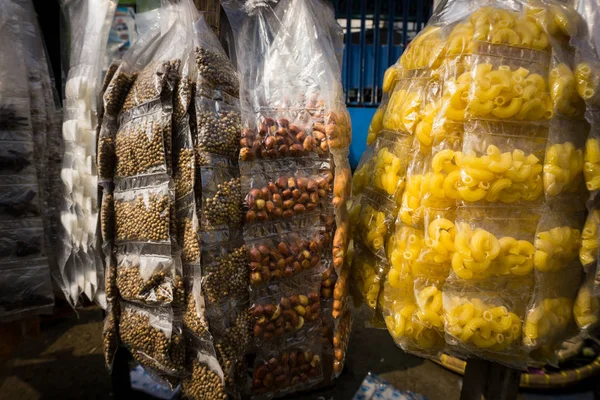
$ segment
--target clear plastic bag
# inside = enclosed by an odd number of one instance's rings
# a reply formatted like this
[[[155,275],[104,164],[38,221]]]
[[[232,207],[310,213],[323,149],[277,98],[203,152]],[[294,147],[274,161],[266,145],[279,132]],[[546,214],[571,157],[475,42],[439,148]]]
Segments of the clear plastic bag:
[[[208,327],[208,322],[206,316],[206,304],[201,289],[201,279],[200,270],[199,272],[190,274],[189,272],[185,274],[187,286],[186,291],[186,302],[183,320],[183,326],[196,337],[202,338],[209,334]]]
[[[197,132],[196,149],[199,165],[208,165],[209,161],[209,154],[220,155],[230,159],[236,159],[239,151],[239,141],[241,126],[241,118],[237,99],[224,95],[222,100],[203,97],[196,97],[196,110]]]
[[[103,352],[106,366],[109,371],[112,371],[113,364],[119,343],[118,329],[119,311],[119,303],[115,303],[117,304],[111,305],[107,308],[102,331],[103,341]]]
[[[251,241],[247,241],[250,273],[250,285],[257,287],[274,282],[279,279],[291,277],[304,271],[312,270],[316,273],[321,270],[320,264],[323,253],[324,240],[321,227],[309,227],[303,230],[295,230],[291,232],[274,232],[269,236],[265,236]]]
[[[311,343],[310,338],[298,336],[277,349],[265,348],[260,351],[254,363],[254,369],[252,383],[252,394],[258,398],[267,398],[278,397],[289,393],[306,389],[316,384],[323,379],[322,360],[322,348],[319,344]]]
[[[202,263],[202,290],[208,304],[216,303],[228,297],[238,298],[248,294],[248,287],[247,252],[245,245],[240,243],[227,243],[221,242],[212,246],[203,246]]]
[[[333,369],[336,377],[340,376],[343,370],[351,332],[353,320],[352,314],[350,312],[346,312],[339,320],[336,324],[333,335],[334,361]]]
[[[144,366],[148,366],[168,375],[178,375],[182,373],[185,365],[185,344],[180,322],[173,315],[172,308],[140,308],[129,303],[121,302],[121,313],[119,325],[119,333],[121,342],[130,350],[133,357]]]
[[[168,182],[161,182],[160,175],[157,182],[152,182],[154,177],[151,176],[140,180],[140,184],[133,188],[119,187],[115,190],[114,196],[115,220],[115,239],[117,243],[134,242],[149,242],[170,244],[172,218],[171,213],[173,207],[172,194]],[[125,182],[122,186],[126,186],[130,183],[134,184],[134,182]]]
[[[527,310],[523,327],[523,343],[530,356],[535,362],[557,364],[558,358],[554,351],[561,342],[575,334],[575,322],[573,318],[573,304],[579,287],[582,281],[582,271],[578,264],[558,272],[551,272],[540,274],[536,277],[536,287]]]
[[[321,315],[319,289],[320,285],[320,276],[303,276],[304,279],[295,279],[271,288],[270,293],[261,293],[256,297],[256,301],[249,307],[253,320],[253,334],[257,345],[292,334],[304,328],[314,327],[314,323],[319,320]]]
[[[188,363],[191,374],[182,380],[182,397],[185,399],[199,400],[204,399],[223,399],[227,398],[225,388],[223,372],[217,360],[214,348],[212,343],[204,341],[193,341],[193,348],[188,350]]]
[[[143,305],[158,306],[172,305],[174,307],[182,307],[184,303],[184,289],[181,265],[178,265],[178,259],[174,259],[168,256],[150,255],[141,255],[129,253],[118,253],[117,259],[116,284],[121,298],[129,302],[139,303]]]
[[[17,221],[9,221],[4,223],[0,229],[0,258],[3,260],[37,258],[45,255],[44,240],[44,229],[42,221],[36,218]]]
[[[49,314],[53,311],[54,299],[47,262],[46,258],[31,259],[24,263],[23,261],[5,261],[0,272],[0,320],[7,321],[20,318],[25,315],[30,314]]]
[[[243,213],[242,206],[241,183],[237,167],[227,160],[216,157],[212,157],[211,166],[200,167],[200,173],[202,185],[201,212],[201,225],[203,231],[216,230],[222,229],[226,227],[233,228],[241,228]]]

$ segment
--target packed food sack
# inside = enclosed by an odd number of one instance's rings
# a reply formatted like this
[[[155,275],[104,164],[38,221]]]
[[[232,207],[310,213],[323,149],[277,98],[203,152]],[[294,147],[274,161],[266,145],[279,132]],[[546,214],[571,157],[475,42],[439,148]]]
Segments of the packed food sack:
[[[577,317],[593,311],[593,283],[589,282],[578,294],[584,270],[596,272],[597,227],[594,200],[596,188],[597,116],[594,110],[599,65],[583,19],[570,6],[554,1],[456,1],[440,5],[426,26],[384,76],[384,99],[371,121],[367,141],[369,149],[357,167],[349,210],[359,227],[352,236],[355,254],[350,273],[356,299],[383,321],[396,343],[406,351],[435,358],[442,350],[464,356],[476,356],[518,367],[557,362],[556,352],[562,341],[575,333]],[[593,317],[579,318],[589,325]]]
[[[349,218],[345,205],[351,190],[351,175],[348,157],[351,134],[350,118],[345,106],[341,80],[342,32],[334,17],[333,10],[326,2],[289,0],[275,2],[233,1],[222,2],[236,35],[237,60],[240,76],[239,90],[241,115],[238,159],[242,205],[243,238],[249,257],[248,271],[250,287],[249,304],[253,341],[258,351],[250,394],[263,397],[281,396],[330,379],[334,375],[333,348],[338,353],[335,370],[338,375],[342,368],[351,319],[346,317],[343,323],[338,322],[345,314],[348,294],[347,267],[344,263],[348,240]],[[260,359],[286,357],[299,352],[310,373],[277,376],[278,383],[268,382],[268,366]],[[284,345],[290,337],[304,338],[287,351]],[[315,340],[320,344],[318,350],[310,347]],[[228,212],[229,217],[237,216],[236,212]],[[334,329],[338,340],[334,345]]]

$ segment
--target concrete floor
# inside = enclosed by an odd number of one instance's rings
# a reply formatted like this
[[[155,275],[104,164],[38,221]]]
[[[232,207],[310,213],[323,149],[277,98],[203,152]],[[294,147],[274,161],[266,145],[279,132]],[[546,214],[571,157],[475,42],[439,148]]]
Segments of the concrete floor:
[[[94,306],[79,311],[79,318],[71,311],[62,316],[43,319],[40,338],[24,340],[18,347],[10,360],[4,360],[0,368],[0,400],[35,399],[107,399],[113,397],[110,377],[104,366],[101,341],[102,311]],[[360,323],[355,323],[345,369],[333,387],[290,397],[294,399],[337,400],[351,400],[366,374],[370,371],[378,374],[389,381],[397,388],[423,394],[431,400],[452,400],[460,398],[461,377],[438,366],[430,361],[409,355],[397,348],[385,330],[364,329]]]

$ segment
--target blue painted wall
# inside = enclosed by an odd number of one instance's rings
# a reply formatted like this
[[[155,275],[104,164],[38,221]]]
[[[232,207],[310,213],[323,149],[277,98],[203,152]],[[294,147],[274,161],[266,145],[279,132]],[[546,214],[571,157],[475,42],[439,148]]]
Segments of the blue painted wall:
[[[352,123],[352,143],[350,149],[350,161],[352,169],[354,170],[358,164],[363,153],[366,149],[366,139],[369,125],[376,110],[376,108],[366,108],[348,107]]]

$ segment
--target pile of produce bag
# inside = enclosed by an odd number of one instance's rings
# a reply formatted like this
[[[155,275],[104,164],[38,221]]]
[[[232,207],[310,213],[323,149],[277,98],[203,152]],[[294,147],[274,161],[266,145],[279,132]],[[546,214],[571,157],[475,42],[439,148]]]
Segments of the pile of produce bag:
[[[56,254],[53,247],[58,233],[58,200],[61,183],[59,179],[61,151],[60,128],[60,112],[51,71],[46,57],[44,44],[33,5],[30,0],[5,0],[0,2],[0,51],[2,55],[0,62],[0,187],[0,260],[2,264],[0,271],[0,320],[5,321],[33,314],[51,313],[54,301],[50,275],[57,274]]]
[[[598,292],[592,282],[596,269],[598,216],[595,202],[598,117],[594,106],[597,95],[599,65],[583,19],[568,5],[550,0],[509,1],[456,1],[440,5],[427,25],[384,76],[384,98],[370,125],[367,141],[368,147],[354,176],[352,200],[348,204],[352,221],[354,253],[351,275],[353,292],[374,315],[373,323],[383,322],[397,344],[404,350],[433,358],[443,351],[465,356],[476,356],[516,366],[557,362],[556,352],[563,340],[598,321]],[[584,272],[589,276],[578,295]]]

